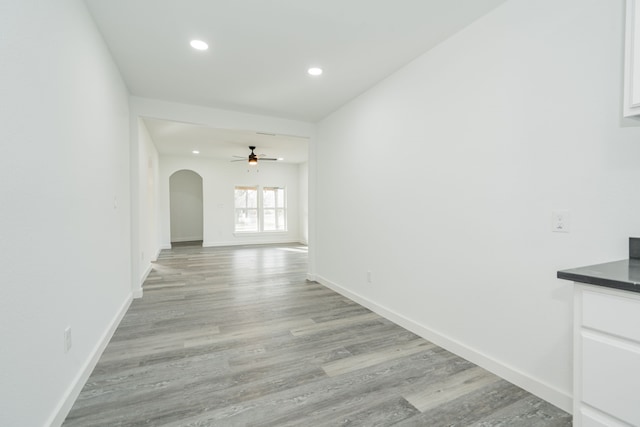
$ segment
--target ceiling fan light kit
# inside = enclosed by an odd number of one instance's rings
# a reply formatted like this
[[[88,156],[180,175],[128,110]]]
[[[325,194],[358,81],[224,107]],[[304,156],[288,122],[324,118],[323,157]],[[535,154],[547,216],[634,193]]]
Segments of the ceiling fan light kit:
[[[278,158],[273,158],[261,157],[265,155],[261,155],[259,156],[254,153],[256,146],[251,146],[247,147],[251,150],[251,152],[248,156],[248,164],[254,166],[258,164],[258,160],[265,161],[278,161]],[[233,162],[242,161],[244,160],[231,160]],[[238,156],[233,156],[236,157],[240,157]]]

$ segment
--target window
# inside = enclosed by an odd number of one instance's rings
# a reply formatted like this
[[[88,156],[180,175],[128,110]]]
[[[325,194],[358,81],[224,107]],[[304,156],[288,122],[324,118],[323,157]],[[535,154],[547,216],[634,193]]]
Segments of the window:
[[[284,187],[263,187],[261,193],[258,186],[235,186],[235,232],[260,232],[283,231],[287,231],[286,212],[286,192]]]
[[[263,187],[263,231],[286,231],[286,217],[285,196],[285,192],[284,188],[278,187]]]
[[[238,186],[235,189],[235,232],[255,232],[259,231],[258,226],[258,187]]]

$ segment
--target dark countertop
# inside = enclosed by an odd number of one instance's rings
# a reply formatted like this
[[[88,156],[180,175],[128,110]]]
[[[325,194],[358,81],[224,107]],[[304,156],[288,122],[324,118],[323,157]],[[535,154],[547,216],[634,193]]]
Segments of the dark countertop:
[[[558,278],[584,283],[635,292],[640,292],[640,259],[630,259],[606,263],[559,271],[557,273]]]

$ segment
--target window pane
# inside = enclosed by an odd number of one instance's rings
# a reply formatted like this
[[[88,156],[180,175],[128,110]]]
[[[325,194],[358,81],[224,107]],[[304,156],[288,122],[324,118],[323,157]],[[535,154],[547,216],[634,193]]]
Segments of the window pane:
[[[246,201],[247,191],[236,188],[235,191],[235,206],[236,208],[240,208],[247,207],[246,205]]]
[[[250,190],[248,190],[248,199],[247,204],[248,202],[248,207],[253,208],[257,208],[258,204],[257,203],[257,187]]]
[[[285,210],[283,209],[277,209],[277,230],[281,230],[282,231],[286,230],[286,219]]]
[[[277,229],[276,226],[276,214],[274,209],[264,209],[263,214],[263,226],[264,231],[273,231]]]
[[[284,188],[278,188],[277,191],[277,207],[284,208],[285,206],[285,192]]]
[[[235,222],[235,231],[258,231],[258,220],[257,209],[236,209]]]
[[[257,194],[258,188],[249,186],[236,186],[234,190],[235,206],[235,231],[259,231],[258,224],[258,208]]]
[[[265,208],[272,208],[276,207],[276,202],[275,197],[276,193],[270,188],[265,188],[263,191],[263,203]]]

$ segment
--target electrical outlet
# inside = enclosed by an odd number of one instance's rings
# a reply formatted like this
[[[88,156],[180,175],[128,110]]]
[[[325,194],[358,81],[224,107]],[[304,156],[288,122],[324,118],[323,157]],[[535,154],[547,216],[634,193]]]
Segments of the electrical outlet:
[[[552,232],[562,232],[566,233],[570,232],[570,216],[568,210],[557,210],[552,212]]]
[[[72,346],[72,344],[71,327],[69,325],[64,331],[64,349],[65,353],[68,353]]]

